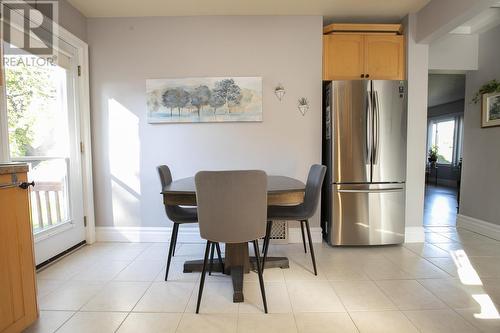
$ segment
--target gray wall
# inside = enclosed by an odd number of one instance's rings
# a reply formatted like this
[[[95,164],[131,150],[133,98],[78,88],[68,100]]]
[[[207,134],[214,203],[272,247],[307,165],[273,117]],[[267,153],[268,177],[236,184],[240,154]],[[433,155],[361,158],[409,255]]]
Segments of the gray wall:
[[[455,114],[464,113],[465,102],[464,99],[463,99],[452,102],[443,104],[428,108],[428,118],[436,117],[441,116],[452,114]]]
[[[500,25],[493,29],[480,35],[479,44],[479,70],[468,72],[466,78],[466,109],[464,117],[464,140],[462,185],[460,209],[460,213],[464,215],[496,224],[500,224],[500,127],[486,128],[481,128],[480,102],[476,105],[469,103],[476,91],[486,82],[493,79],[500,79],[500,64],[499,60],[500,50]]]
[[[59,24],[67,30],[82,40],[87,42],[87,21],[86,17],[82,14],[66,0],[59,0]]]
[[[86,42],[87,40],[87,21],[86,17],[82,14],[66,0],[58,0],[59,5],[58,8],[58,16],[57,20],[58,24],[82,40]],[[43,12],[42,8],[39,9]]]
[[[322,16],[256,16],[208,17],[98,18],[88,20],[88,39],[90,47],[90,63],[95,205],[97,226],[167,226],[156,168],[160,164],[169,164],[175,178],[188,177],[203,169],[237,169],[252,168],[263,169],[269,173],[291,176],[305,181],[310,164],[321,162],[322,23]],[[201,76],[261,76],[263,80],[263,123],[148,124],[146,120],[146,105],[145,86],[147,78],[196,77]],[[303,117],[296,107],[299,97],[308,97],[311,108]],[[282,103],[274,96],[274,87],[281,82],[287,91]],[[319,226],[319,215],[312,220],[314,226]]]

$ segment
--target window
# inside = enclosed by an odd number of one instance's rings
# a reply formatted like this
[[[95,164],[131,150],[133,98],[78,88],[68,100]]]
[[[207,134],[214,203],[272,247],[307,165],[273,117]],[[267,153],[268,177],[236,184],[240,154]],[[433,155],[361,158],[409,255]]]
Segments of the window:
[[[450,117],[433,119],[429,120],[428,133],[428,148],[427,153],[433,147],[437,148],[437,164],[454,165],[458,164],[461,156],[463,116],[459,115]]]
[[[70,219],[68,191],[69,185],[68,177],[69,163],[69,135],[67,97],[68,93],[68,70],[58,65],[33,65],[29,62],[44,63],[43,59],[33,55],[6,55],[5,67],[8,132],[10,159],[14,161],[25,162],[30,165],[29,179],[36,179],[36,185],[31,192],[33,232],[37,232],[57,224],[66,222]]]

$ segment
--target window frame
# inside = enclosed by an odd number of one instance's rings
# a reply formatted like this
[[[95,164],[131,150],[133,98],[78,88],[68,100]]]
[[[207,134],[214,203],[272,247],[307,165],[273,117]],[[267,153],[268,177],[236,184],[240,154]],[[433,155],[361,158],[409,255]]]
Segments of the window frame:
[[[453,143],[452,160],[449,164],[447,163],[435,163],[440,166],[456,167],[460,161],[462,157],[463,139],[463,120],[464,118],[463,113],[452,113],[428,118],[427,131],[427,145],[426,155],[427,155],[432,146],[432,138],[433,134],[432,129],[433,125],[442,122],[450,121],[454,121],[454,134]]]

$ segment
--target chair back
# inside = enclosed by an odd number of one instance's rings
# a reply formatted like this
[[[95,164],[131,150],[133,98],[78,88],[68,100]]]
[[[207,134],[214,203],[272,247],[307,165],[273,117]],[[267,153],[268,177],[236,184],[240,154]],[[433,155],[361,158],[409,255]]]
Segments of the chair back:
[[[313,216],[317,208],[320,197],[323,182],[326,172],[326,166],[316,164],[311,166],[308,176],[306,184],[303,206],[304,212],[308,219]]]
[[[255,240],[264,236],[266,231],[267,209],[267,176],[264,171],[256,170],[242,170],[240,171],[202,171],[197,173],[195,177],[198,218],[201,237],[214,242],[241,243]]]
[[[172,183],[172,177],[171,172],[168,166],[166,165],[161,165],[157,167],[157,168],[162,188],[162,192],[164,188]],[[178,206],[175,206],[165,205],[165,211],[167,216],[171,221],[175,222],[176,220],[176,208],[178,211]]]
[[[171,172],[168,166],[166,165],[161,165],[157,167],[157,169],[161,183],[162,189],[163,192],[164,187],[170,185],[172,182],[172,177]]]

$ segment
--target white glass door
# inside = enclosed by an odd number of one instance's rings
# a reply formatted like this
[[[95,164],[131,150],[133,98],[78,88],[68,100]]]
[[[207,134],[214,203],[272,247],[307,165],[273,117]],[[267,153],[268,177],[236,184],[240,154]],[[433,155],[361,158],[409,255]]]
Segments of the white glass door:
[[[80,120],[77,99],[78,78],[77,67],[77,49],[60,39],[56,56],[52,61],[29,54],[5,54],[5,85],[8,131],[8,150],[12,161],[27,162],[30,166],[28,178],[36,183],[31,190],[31,209],[32,223],[35,242],[35,255],[37,264],[45,261],[85,240],[81,159],[80,150]]]

